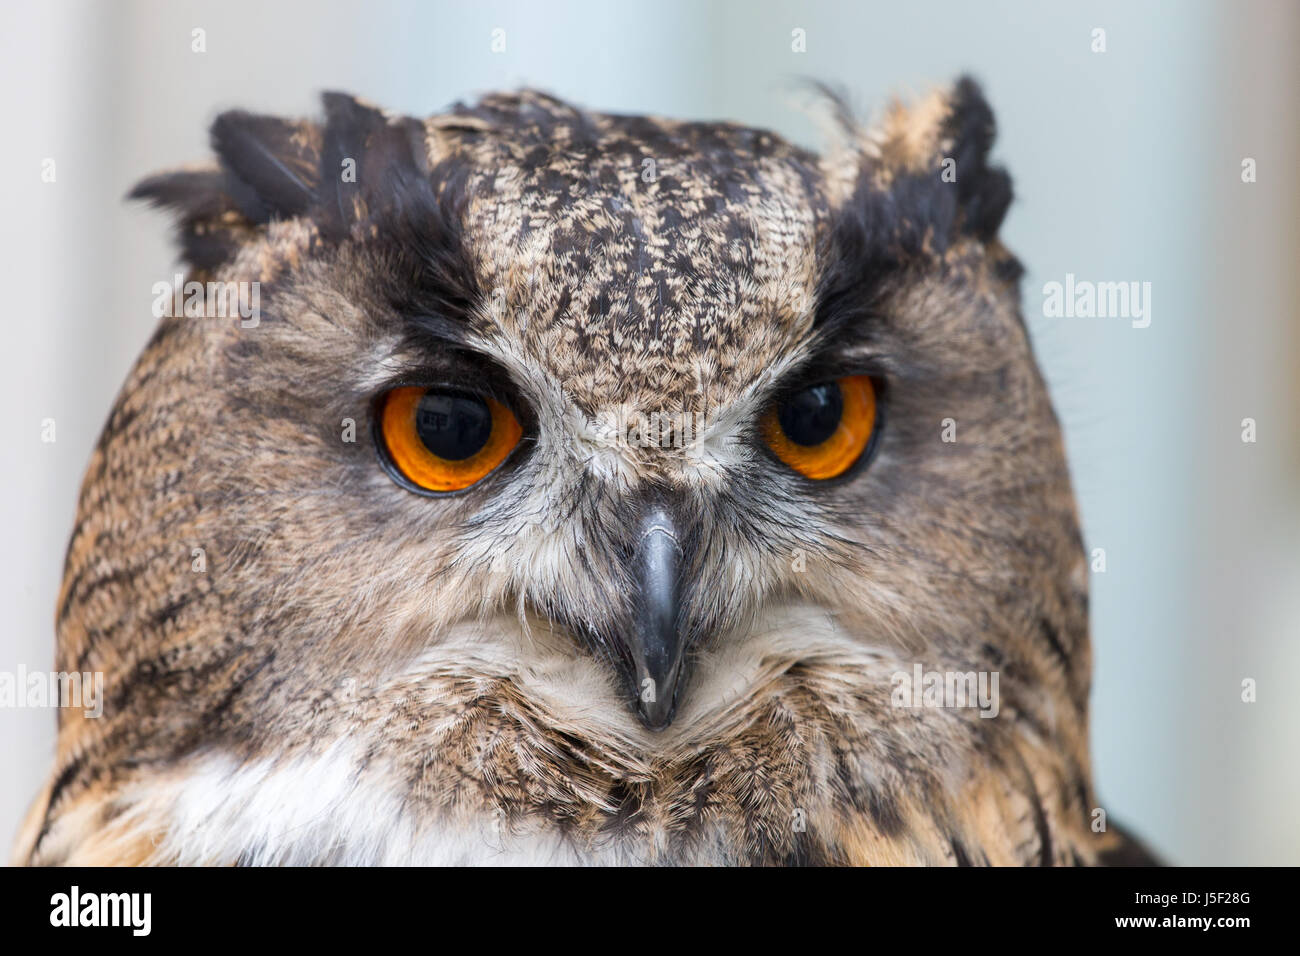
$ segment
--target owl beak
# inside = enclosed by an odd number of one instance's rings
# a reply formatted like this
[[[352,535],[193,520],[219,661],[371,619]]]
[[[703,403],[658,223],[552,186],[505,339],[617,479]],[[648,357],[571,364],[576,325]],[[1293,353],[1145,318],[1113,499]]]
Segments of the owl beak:
[[[670,724],[674,715],[677,691],[682,669],[682,645],[678,624],[680,570],[683,552],[673,520],[667,510],[655,505],[645,512],[639,523],[632,555],[631,573],[636,586],[634,635],[630,647],[636,672],[636,705],[639,718],[650,730],[661,730]]]

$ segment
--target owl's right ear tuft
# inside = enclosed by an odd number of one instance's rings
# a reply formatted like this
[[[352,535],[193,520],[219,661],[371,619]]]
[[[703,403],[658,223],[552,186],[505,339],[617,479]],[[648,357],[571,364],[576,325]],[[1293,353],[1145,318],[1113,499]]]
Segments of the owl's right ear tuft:
[[[233,258],[242,242],[246,240],[253,227],[243,216],[229,194],[226,174],[214,167],[161,173],[142,180],[127,195],[128,199],[145,201],[154,206],[170,210],[177,215],[176,233],[182,260],[194,269],[208,271]]]
[[[422,165],[424,125],[407,117],[393,117],[349,94],[327,91],[322,97],[325,113],[322,150],[322,181],[319,191],[318,223],[324,236],[339,238],[358,230],[366,234],[379,222],[400,214],[410,204],[424,202],[432,195],[426,165]]]
[[[443,256],[454,243],[455,219],[431,184],[424,123],[408,117],[392,116],[352,96],[328,91],[323,95],[324,123],[287,119],[235,110],[221,114],[211,126],[211,143],[219,165],[166,173],[144,180],[127,197],[144,200],[178,213],[178,229],[183,259],[196,269],[210,270],[230,260],[270,222],[301,217],[310,220],[322,242],[331,243],[390,234],[425,240],[433,256]]]
[[[316,124],[230,110],[218,116],[211,129],[211,142],[220,165],[162,173],[143,180],[128,193],[128,199],[142,200],[177,213],[177,230],[183,260],[195,269],[210,270],[233,258],[257,228],[275,219],[290,218],[308,213],[315,201],[320,168],[321,130]]]
[[[229,111],[219,116],[211,128],[211,143],[226,173],[227,190],[235,204],[250,221],[260,224],[275,218],[286,218],[304,214],[314,204],[320,168],[321,132],[316,124],[253,114],[242,111]]]

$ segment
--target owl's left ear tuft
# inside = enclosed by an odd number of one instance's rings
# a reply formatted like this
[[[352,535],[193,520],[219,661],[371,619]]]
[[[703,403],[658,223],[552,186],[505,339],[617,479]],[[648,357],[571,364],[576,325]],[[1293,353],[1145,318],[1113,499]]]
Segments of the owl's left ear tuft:
[[[1005,170],[988,162],[995,135],[994,116],[976,81],[964,77],[948,89],[937,91],[909,106],[894,103],[880,123],[869,129],[857,125],[841,99],[836,101],[835,117],[843,140],[823,160],[824,177],[836,211],[830,236],[835,265],[826,271],[821,292],[823,315],[848,314],[868,301],[882,278],[916,261],[941,257],[965,239],[975,239],[989,259],[995,276],[1009,287],[1015,287],[1022,268],[996,237],[1012,200],[1011,179]]]
[[[964,233],[985,241],[995,238],[1013,198],[1011,179],[1005,169],[990,164],[989,157],[997,133],[993,113],[977,82],[964,76],[949,88],[938,90],[909,104],[895,101],[875,128],[853,130],[842,120],[853,142],[857,194],[850,202],[868,205],[878,217],[893,219],[900,232],[896,237],[904,247],[915,246],[929,229],[932,241],[942,247]],[[832,176],[844,182],[842,151],[830,158]]]
[[[1014,196],[1010,176],[1004,168],[989,165],[988,158],[997,133],[993,112],[978,85],[971,77],[962,77],[949,95],[949,110],[944,129],[944,143],[949,142],[964,227],[982,240],[989,240],[997,234]]]

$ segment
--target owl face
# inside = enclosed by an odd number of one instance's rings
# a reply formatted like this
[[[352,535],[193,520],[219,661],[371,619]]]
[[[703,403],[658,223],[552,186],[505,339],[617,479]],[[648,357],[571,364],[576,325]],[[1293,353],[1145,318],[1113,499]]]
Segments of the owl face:
[[[839,146],[820,158],[755,129],[586,113],[538,93],[502,94],[424,121],[388,115],[343,95],[327,94],[323,123],[224,113],[211,132],[219,165],[150,178],[133,193],[174,211],[192,281],[257,285],[257,322],[193,315],[164,319],[125,386],[89,466],[57,614],[61,669],[106,672],[105,721],[91,729],[64,711],[59,765],[26,840],[23,859],[185,862],[466,862],[510,833],[528,841],[513,859],[636,861],[1090,861],[1086,570],[1060,436],[1018,309],[1018,265],[996,236],[1011,197],[1007,174],[988,164],[993,119],[976,86],[965,80],[866,131],[842,118]],[[1000,676],[996,721],[970,709],[899,707],[893,679],[914,669]]]
[[[694,687],[700,661],[729,659],[755,635],[827,625],[839,636],[886,644],[935,643],[978,656],[1030,577],[1053,574],[1068,592],[1081,563],[1058,435],[1016,308],[1017,265],[994,237],[1010,196],[1004,174],[985,165],[992,121],[976,90],[964,85],[822,160],[750,128],[586,114],[535,93],[495,97],[423,123],[384,115],[345,97],[329,96],[324,127],[226,113],[213,128],[221,173],[146,181],[137,194],[181,207],[183,241],[196,267],[261,285],[262,319],[256,329],[210,326],[188,332],[211,378],[206,439],[187,480],[224,515],[214,532],[232,594],[222,626],[275,635],[316,687],[383,680],[380,671],[470,626],[494,652],[527,663],[543,645],[547,668],[584,671],[652,730],[667,728],[685,702],[697,718],[720,703]]]

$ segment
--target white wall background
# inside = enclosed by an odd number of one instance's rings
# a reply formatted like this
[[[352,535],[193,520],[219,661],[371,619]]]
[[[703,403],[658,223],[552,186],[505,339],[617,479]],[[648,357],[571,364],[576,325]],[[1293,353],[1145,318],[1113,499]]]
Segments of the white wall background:
[[[1104,804],[1176,863],[1300,863],[1300,771],[1295,764],[1300,703],[1286,679],[1300,670],[1300,328],[1298,142],[1300,5],[1283,0],[1041,4],[1029,2],[655,3],[86,3],[55,0],[0,12],[0,97],[4,103],[0,174],[6,202],[0,253],[9,312],[0,370],[3,488],[0,504],[0,671],[50,666],[53,609],[80,476],[115,392],[152,327],[150,288],[172,264],[163,218],[120,201],[143,174],[206,156],[206,126],[222,107],[313,114],[320,89],[348,89],[391,108],[423,115],[480,91],[531,83],[595,108],[743,121],[817,145],[812,123],[787,106],[799,76],[840,83],[868,113],[891,91],[919,91],[968,70],[980,78],[1001,122],[998,153],[1015,175],[1018,197],[1003,234],[1027,265],[1025,312],[1065,426],[1089,546],[1106,548],[1109,570],[1093,579],[1095,772]],[[7,841],[52,756],[54,715],[47,711],[0,710],[0,844]],[[1152,326],[1137,331],[1121,320],[1043,319],[1041,286],[1070,272],[1083,279],[1152,282]],[[1241,444],[1240,419],[1257,419],[1259,442]],[[1240,702],[1240,681],[1258,680],[1258,703]],[[1258,183],[1240,182],[1240,161],[1257,159]],[[57,442],[40,442],[40,420],[57,419]],[[190,52],[192,28],[207,30],[207,53]],[[40,162],[56,159],[57,183],[41,184]],[[1106,29],[1107,52],[1090,52],[1092,28]],[[807,53],[790,51],[793,28],[807,30]],[[506,30],[506,52],[489,51],[493,28]]]

